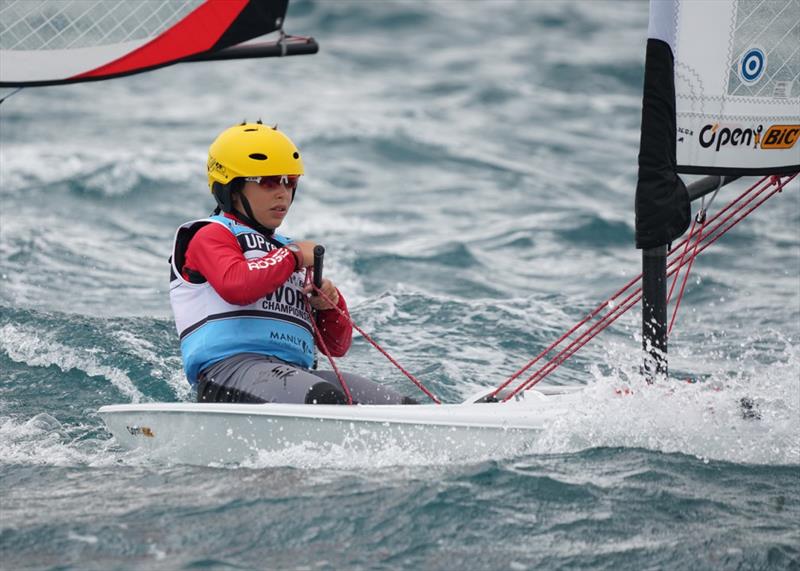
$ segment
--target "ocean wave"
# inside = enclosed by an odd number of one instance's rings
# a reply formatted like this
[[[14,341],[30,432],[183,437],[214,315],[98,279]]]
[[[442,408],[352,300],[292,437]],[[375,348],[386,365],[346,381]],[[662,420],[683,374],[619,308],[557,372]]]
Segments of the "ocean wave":
[[[184,186],[196,181],[202,183],[202,177],[195,174],[200,171],[205,162],[203,155],[179,154],[165,154],[163,150],[144,149],[119,145],[112,148],[97,146],[78,146],[74,144],[49,148],[41,144],[21,143],[4,143],[0,149],[0,160],[3,164],[0,195],[8,196],[23,193],[28,197],[44,195],[51,198],[59,192],[69,192],[96,198],[116,198],[137,193],[149,193],[166,186]]]
[[[55,340],[52,335],[42,332],[39,328],[25,327],[7,323],[0,328],[0,348],[12,360],[30,367],[56,367],[63,372],[78,370],[91,377],[98,376],[105,378],[125,396],[138,403],[143,395],[136,387],[128,375],[117,367],[102,364],[95,356],[99,349],[86,347],[77,349],[71,348]]]
[[[54,383],[59,376],[67,376],[78,384],[71,388],[88,398],[93,391],[91,402],[105,404],[102,399],[121,398],[129,402],[183,399],[190,398],[188,382],[179,380],[183,375],[177,338],[171,321],[146,318],[111,319],[83,317],[71,314],[45,313],[29,310],[5,310],[0,325],[0,350],[14,367],[21,366],[20,371],[39,371],[43,379],[54,374],[47,369],[54,368],[60,372],[50,381]],[[7,396],[26,388],[25,382],[9,383]]]

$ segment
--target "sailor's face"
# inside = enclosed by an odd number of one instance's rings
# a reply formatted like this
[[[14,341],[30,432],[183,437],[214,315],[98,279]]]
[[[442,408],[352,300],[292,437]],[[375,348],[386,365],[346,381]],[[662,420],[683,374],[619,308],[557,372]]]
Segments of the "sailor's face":
[[[290,186],[285,184],[265,185],[247,181],[241,192],[247,199],[257,222],[268,228],[274,229],[279,227],[289,210],[292,199],[292,190]],[[246,212],[241,204],[241,200],[236,195],[237,209],[242,212]]]

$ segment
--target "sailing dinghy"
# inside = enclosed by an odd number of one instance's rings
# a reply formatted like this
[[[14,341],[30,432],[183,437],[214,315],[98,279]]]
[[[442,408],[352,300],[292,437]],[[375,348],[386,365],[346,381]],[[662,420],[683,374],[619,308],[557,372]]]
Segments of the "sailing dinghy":
[[[456,404],[434,404],[418,406],[152,403],[103,406],[98,412],[118,443],[170,461],[201,464],[234,463],[298,446],[321,445],[372,449],[385,446],[449,451],[468,456],[474,453],[524,451],[546,425],[573,411],[580,389],[534,387],[596,335],[641,300],[646,375],[654,382],[667,376],[667,302],[682,270],[685,281],[695,257],[771,196],[778,194],[800,169],[800,59],[797,38],[800,31],[800,0],[757,2],[745,0],[652,0],[646,61],[636,206],[636,244],[643,252],[643,271],[498,387]],[[157,18],[122,17],[123,22],[147,21],[147,26],[106,28],[92,24],[110,11],[152,10],[157,3],[22,1],[3,2],[0,53],[0,86],[20,87],[105,79],[184,61],[313,53],[317,46],[309,37],[290,42],[281,31],[288,1],[206,0],[164,2]],[[764,177],[714,216],[707,216],[705,197],[741,176]],[[241,42],[278,30],[280,40],[259,48]],[[691,201],[703,199],[688,237],[673,245],[691,225]],[[687,186],[678,173],[709,175]],[[33,13],[33,22],[17,25]],[[674,280],[667,294],[668,277]]]
[[[401,405],[352,405],[159,403],[114,405],[102,407],[99,412],[109,430],[123,447],[143,449],[150,457],[192,464],[240,464],[268,454],[299,447],[372,451],[394,448],[421,454],[440,454],[445,450],[450,457],[464,458],[521,453],[535,443],[537,433],[564,414],[580,395],[579,389],[565,388],[559,389],[530,390],[522,397],[501,405],[478,402],[484,393],[461,404]]]

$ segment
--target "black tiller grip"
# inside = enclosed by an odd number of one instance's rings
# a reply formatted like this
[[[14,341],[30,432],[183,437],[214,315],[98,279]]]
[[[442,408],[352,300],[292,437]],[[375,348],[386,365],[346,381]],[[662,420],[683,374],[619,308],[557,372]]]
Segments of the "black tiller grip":
[[[316,245],[314,249],[313,279],[316,288],[322,288],[322,283],[323,265],[325,249],[323,245]]]

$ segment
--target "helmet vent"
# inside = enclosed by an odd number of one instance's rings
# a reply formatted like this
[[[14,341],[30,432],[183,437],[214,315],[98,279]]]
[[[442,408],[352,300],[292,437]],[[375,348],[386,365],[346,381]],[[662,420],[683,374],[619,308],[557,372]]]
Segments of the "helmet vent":
[[[299,157],[299,153],[295,151],[293,154],[293,158],[298,159]]]
[[[268,157],[264,154],[260,153],[253,153],[249,155],[250,158],[256,160],[267,160]]]

